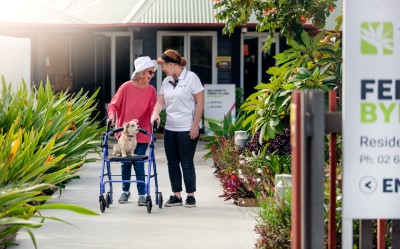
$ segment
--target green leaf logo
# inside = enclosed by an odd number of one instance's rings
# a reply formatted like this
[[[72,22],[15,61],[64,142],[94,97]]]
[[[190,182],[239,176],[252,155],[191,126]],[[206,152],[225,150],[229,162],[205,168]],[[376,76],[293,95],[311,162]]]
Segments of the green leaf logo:
[[[361,25],[361,53],[365,55],[391,55],[393,52],[393,24],[389,22],[363,22]]]

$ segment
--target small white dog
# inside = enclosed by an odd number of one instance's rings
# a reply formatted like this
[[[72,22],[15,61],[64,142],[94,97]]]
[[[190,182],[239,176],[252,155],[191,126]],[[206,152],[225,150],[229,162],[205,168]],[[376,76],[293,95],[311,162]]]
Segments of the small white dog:
[[[138,119],[133,119],[132,121],[125,123],[123,127],[124,129],[121,133],[121,134],[116,145],[114,143],[112,156],[120,156],[125,157],[130,156],[134,156],[134,149],[135,151],[137,145],[137,141],[136,136],[139,131]]]

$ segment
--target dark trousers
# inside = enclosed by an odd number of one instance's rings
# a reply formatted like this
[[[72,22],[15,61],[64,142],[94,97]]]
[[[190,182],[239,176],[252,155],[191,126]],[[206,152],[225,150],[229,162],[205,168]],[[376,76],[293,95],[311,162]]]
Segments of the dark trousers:
[[[164,143],[165,151],[168,163],[168,169],[172,192],[182,192],[182,174],[184,179],[185,188],[187,193],[192,193],[196,191],[196,174],[193,160],[195,153],[198,140],[198,137],[193,140],[189,138],[189,131],[177,132],[165,130],[164,135]]]

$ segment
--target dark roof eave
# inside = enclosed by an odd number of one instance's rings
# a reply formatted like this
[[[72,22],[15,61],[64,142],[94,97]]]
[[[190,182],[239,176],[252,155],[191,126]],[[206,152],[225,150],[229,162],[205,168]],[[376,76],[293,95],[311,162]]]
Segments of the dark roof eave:
[[[117,27],[149,27],[224,27],[225,23],[125,23],[103,24],[60,24],[28,23],[0,23],[0,29],[15,28],[44,28],[42,29],[51,28],[99,28],[106,27],[104,28]],[[248,24],[240,26],[254,27],[257,24]]]
[[[222,28],[226,25],[223,23],[131,23],[127,24],[124,24],[128,26],[139,27],[222,27]],[[250,27],[254,27],[257,25],[252,23],[251,24],[243,25],[238,25],[238,27],[245,27],[243,26]]]

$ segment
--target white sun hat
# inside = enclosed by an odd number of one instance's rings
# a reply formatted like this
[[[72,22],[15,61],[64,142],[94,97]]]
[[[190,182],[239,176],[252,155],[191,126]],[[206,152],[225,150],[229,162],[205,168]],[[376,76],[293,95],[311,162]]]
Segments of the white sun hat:
[[[156,60],[151,60],[149,56],[146,56],[142,57],[137,57],[139,58],[135,59],[134,64],[135,70],[132,75],[131,78],[133,78],[135,74],[144,70],[151,67],[154,67],[154,71],[156,71],[157,67],[157,63]]]

